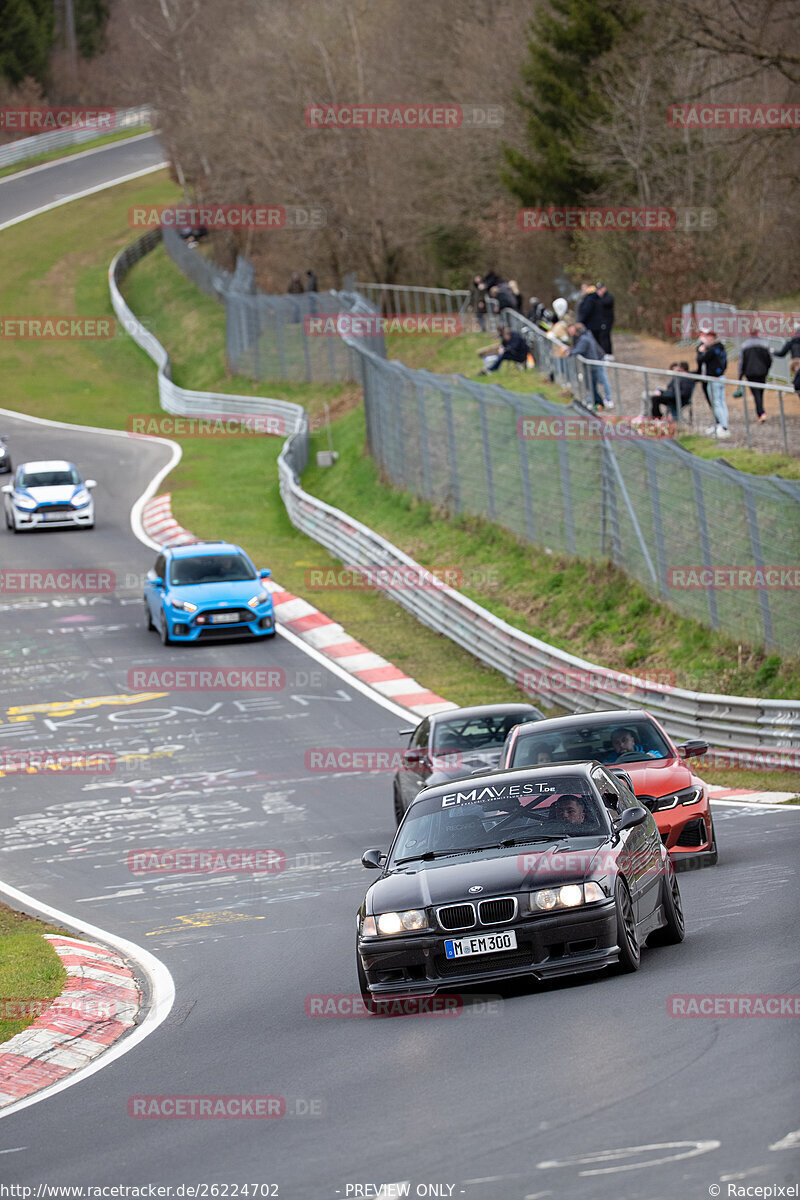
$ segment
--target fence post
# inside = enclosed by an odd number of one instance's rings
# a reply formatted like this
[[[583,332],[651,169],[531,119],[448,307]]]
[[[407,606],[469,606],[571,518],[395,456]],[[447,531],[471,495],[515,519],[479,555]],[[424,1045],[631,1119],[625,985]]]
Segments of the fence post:
[[[655,456],[657,452],[647,439],[643,440],[648,475],[649,493],[652,511],[656,559],[659,588],[661,595],[667,597],[668,593],[666,573],[667,570],[659,487],[659,478]]]
[[[457,451],[452,406],[451,388],[443,385],[442,389],[446,424],[447,430],[448,452],[450,460],[452,490],[454,510],[457,514],[461,512],[461,501]]]
[[[424,397],[420,383],[414,380],[414,384],[417,400],[417,407],[419,423],[419,444],[421,455],[423,479],[423,494],[428,498],[432,496],[430,463],[428,450],[429,446]]]
[[[701,474],[697,459],[690,455],[690,465],[697,518],[701,551],[704,567],[711,568],[712,562]],[[713,587],[706,589],[708,601],[710,627],[715,630],[719,628],[719,621],[715,590]]]
[[[556,442],[558,453],[563,505],[566,552],[573,557],[576,552],[575,534],[569,459],[567,447],[563,438],[559,438]]]
[[[623,557],[614,476],[610,461],[611,449],[607,438],[602,438],[601,443],[601,553],[609,556],[613,564],[619,567],[623,566]]]
[[[531,542],[535,542],[535,524],[530,481],[527,445],[526,438],[519,436],[519,423],[523,416],[521,410],[516,409],[514,413],[515,421],[515,428],[519,450],[526,525],[526,535]]]
[[[490,521],[495,522],[496,516],[491,455],[491,448],[489,440],[488,425],[484,400],[479,395],[478,400],[480,416],[485,474]]]
[[[756,569],[763,572],[764,562],[757,511],[752,486],[749,480],[743,479],[744,499],[754,565]],[[768,593],[765,587],[759,587],[758,591],[765,645],[769,647],[774,646],[774,640],[772,618]]]

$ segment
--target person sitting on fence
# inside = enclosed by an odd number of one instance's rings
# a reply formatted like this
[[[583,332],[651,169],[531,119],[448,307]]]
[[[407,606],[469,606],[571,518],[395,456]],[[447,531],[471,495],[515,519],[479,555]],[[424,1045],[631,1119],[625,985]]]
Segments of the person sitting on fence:
[[[666,415],[677,422],[680,416],[678,409],[682,409],[690,404],[694,390],[695,380],[672,377],[669,382],[663,389],[657,388],[651,393],[644,393],[643,398],[650,403],[652,417],[658,420],[662,415],[662,408],[666,409]],[[684,361],[671,363],[668,370],[684,373],[689,373],[689,364]],[[676,389],[679,397],[679,405],[676,401]]]
[[[774,357],[784,357],[788,353],[790,357],[790,371],[794,373],[793,384],[796,393],[800,396],[800,322],[796,322],[792,334],[780,349],[775,349]]]
[[[484,368],[477,374],[484,375],[498,370],[504,361],[508,361],[523,365],[527,363],[528,347],[523,335],[505,326],[501,332],[501,345],[495,348],[490,347],[478,351],[479,355],[484,356]]]

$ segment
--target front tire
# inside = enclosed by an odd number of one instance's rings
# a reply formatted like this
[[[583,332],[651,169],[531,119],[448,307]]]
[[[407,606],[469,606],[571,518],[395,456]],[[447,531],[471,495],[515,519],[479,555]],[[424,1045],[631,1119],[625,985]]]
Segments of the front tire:
[[[147,600],[144,601],[145,617],[145,627],[148,633],[155,630],[155,626],[152,620],[152,614]]]
[[[162,622],[159,628],[159,634],[161,642],[164,646],[168,646],[172,644],[172,640],[169,634],[169,627],[166,613],[162,611]]]
[[[665,873],[662,885],[662,907],[665,918],[665,925],[653,933],[648,940],[648,945],[672,945],[681,943],[685,936],[685,923],[680,892],[676,873],[670,862],[665,869]]]
[[[622,880],[618,879],[615,888],[615,898],[617,929],[617,940],[619,948],[619,958],[616,969],[619,974],[636,972],[639,968],[641,959],[641,950],[638,940],[631,896],[628,887]]]

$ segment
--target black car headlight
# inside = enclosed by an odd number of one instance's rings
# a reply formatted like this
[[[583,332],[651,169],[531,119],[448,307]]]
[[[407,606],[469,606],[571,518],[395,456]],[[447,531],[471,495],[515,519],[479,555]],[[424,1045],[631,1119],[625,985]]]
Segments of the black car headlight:
[[[414,909],[397,912],[389,912],[380,914],[374,917],[366,917],[362,926],[362,936],[394,936],[405,933],[426,930],[430,928],[427,915],[423,909]]]
[[[586,904],[606,899],[608,895],[599,883],[591,881],[583,884],[565,884],[560,887],[541,889],[528,894],[528,905],[530,911],[539,913],[552,911],[558,909],[567,909],[579,907]]]
[[[697,803],[703,798],[703,786],[693,786],[656,798],[653,811],[665,811],[681,805],[689,805]]]

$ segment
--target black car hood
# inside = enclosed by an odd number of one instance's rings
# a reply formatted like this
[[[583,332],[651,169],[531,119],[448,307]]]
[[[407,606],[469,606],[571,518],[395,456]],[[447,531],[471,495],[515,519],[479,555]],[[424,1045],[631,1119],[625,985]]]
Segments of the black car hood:
[[[596,835],[549,845],[530,843],[511,848],[424,862],[411,862],[375,882],[367,894],[367,910],[369,914],[477,900],[583,879],[607,842],[606,838]],[[480,885],[482,892],[470,893],[469,888]]]
[[[453,752],[460,755],[459,766],[437,765],[425,782],[426,788],[453,780],[467,777],[477,771],[488,771],[497,766],[502,756],[503,745],[465,753]],[[434,755],[434,763],[439,756]],[[446,756],[447,752],[443,750],[442,755]]]

